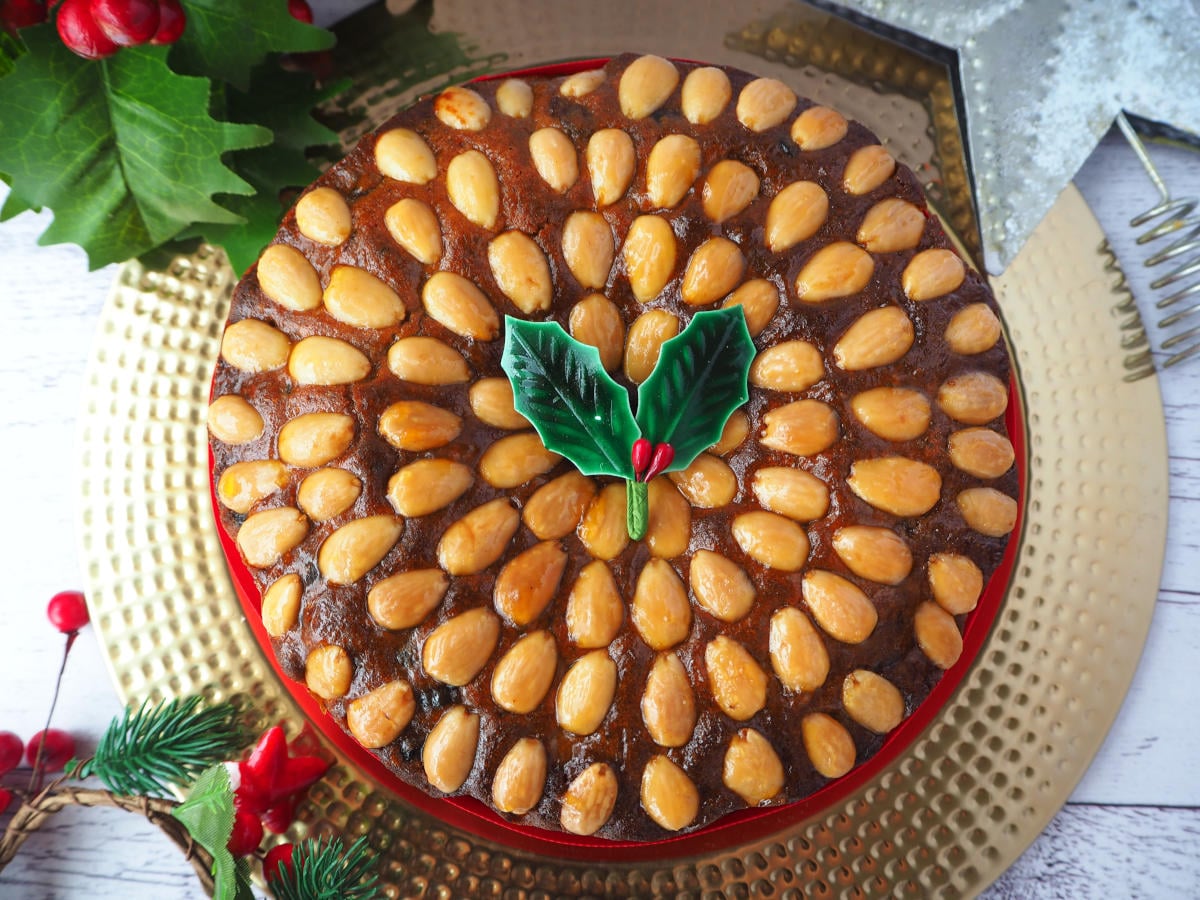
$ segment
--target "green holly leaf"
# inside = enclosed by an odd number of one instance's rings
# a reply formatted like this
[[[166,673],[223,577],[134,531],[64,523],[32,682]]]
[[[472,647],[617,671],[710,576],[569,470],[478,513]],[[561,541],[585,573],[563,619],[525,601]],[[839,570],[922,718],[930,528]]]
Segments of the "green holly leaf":
[[[209,113],[212,86],[207,79],[179,76],[166,66],[167,47],[126,48],[107,60],[88,62],[76,56],[59,41],[51,26],[41,25],[21,32],[29,51],[18,59],[14,70],[0,81],[0,170],[11,176],[16,202],[54,210],[54,222],[41,237],[41,244],[72,242],[84,247],[92,268],[134,257],[172,238],[194,222],[237,223],[240,218],[213,201],[213,194],[248,194],[254,189],[224,164],[223,154],[268,143],[272,133],[258,126],[216,121]]]
[[[628,391],[612,379],[603,368],[597,349],[573,339],[555,322],[533,323],[505,316],[505,341],[501,364],[512,385],[516,409],[530,420],[547,448],[568,458],[583,475],[611,475],[631,479],[634,475],[629,449],[640,434],[630,407]]]
[[[228,770],[224,764],[217,764],[207,769],[197,778],[186,799],[172,811],[172,815],[185,825],[193,839],[213,856],[214,900],[239,900],[252,897],[249,884],[247,867],[234,859],[227,845],[233,830],[234,818],[234,794]]]
[[[187,25],[181,38],[171,49],[171,65],[179,71],[227,81],[244,92],[250,88],[252,68],[273,53],[324,51],[333,46],[336,40],[331,32],[298,21],[288,14],[286,0],[186,0]]]
[[[683,470],[704,450],[718,440],[730,415],[748,400],[748,373],[756,351],[740,305],[724,309],[697,313],[683,332],[663,344],[657,365],[638,390],[637,423],[643,435],[653,443],[668,443],[674,448],[675,456],[667,471]]]

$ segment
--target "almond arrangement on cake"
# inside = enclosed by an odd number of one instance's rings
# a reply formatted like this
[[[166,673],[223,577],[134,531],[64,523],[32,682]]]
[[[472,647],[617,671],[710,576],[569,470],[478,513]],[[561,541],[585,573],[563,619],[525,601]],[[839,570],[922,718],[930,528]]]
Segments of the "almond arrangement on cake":
[[[993,298],[927,210],[919,183],[864,127],[800,97],[781,82],[727,69],[630,56],[561,78],[505,78],[448,89],[417,103],[370,135],[299,198],[273,242],[236,288],[215,378],[209,421],[221,518],[262,591],[261,617],[282,668],[321,700],[330,718],[403,780],[434,795],[474,796],[516,823],[613,839],[658,840],[748,807],[779,805],[807,797],[871,757],[962,655],[962,626],[999,561],[1017,518],[1015,454],[1004,427],[1010,367]]]

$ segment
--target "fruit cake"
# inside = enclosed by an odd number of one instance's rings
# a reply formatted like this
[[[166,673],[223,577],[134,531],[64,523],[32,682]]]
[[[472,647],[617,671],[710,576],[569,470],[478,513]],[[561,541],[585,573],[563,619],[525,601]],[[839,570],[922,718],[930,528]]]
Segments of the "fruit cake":
[[[320,700],[329,717],[403,780],[432,794],[476,797],[514,823],[612,839],[655,840],[703,826],[736,809],[785,804],[810,795],[873,755],[962,654],[962,625],[1000,559],[1018,514],[1014,450],[1005,429],[1010,366],[994,301],[982,279],[955,253],[912,174],[866,128],[766,77],[646,55],[561,77],[510,77],[449,88],[416,103],[371,134],[299,197],[274,240],[236,287],[214,380],[209,422],[220,517],[262,592],[261,617],[282,669]],[[592,474],[551,448],[502,364],[507,334],[522,322],[557,323],[624,390],[637,392],[675,339],[704,310],[740,310],[753,354],[741,375],[748,400],[718,422],[713,443],[693,459],[638,472],[648,509],[644,531],[630,527],[630,479]]]

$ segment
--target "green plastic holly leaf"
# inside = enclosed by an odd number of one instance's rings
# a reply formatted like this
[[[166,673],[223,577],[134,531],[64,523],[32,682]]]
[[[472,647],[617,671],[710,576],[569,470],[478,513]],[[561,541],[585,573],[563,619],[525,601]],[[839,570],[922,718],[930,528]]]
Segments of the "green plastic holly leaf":
[[[748,372],[756,352],[740,305],[728,308],[697,313],[682,333],[663,344],[657,365],[638,390],[637,423],[643,435],[654,444],[667,443],[674,447],[675,457],[667,471],[683,470],[704,450],[718,441],[730,415],[749,399]]]
[[[597,349],[573,339],[555,322],[532,323],[506,316],[504,349],[501,364],[513,387],[516,409],[532,422],[547,449],[567,457],[583,475],[611,475],[631,479],[634,475],[629,449],[640,434],[630,407],[628,391],[612,379],[603,368]]]
[[[238,223],[239,217],[213,201],[213,194],[248,194],[254,189],[227,167],[222,157],[229,152],[267,144],[272,132],[257,126],[216,121],[209,113],[211,86],[207,79],[179,76],[166,66],[167,48],[146,46],[125,49],[108,59],[92,63],[77,57],[62,44],[51,26],[43,25],[23,30],[22,37],[29,51],[19,58],[13,71],[0,81],[0,170],[11,178],[14,195],[26,206],[52,208],[55,220],[39,240],[44,244],[74,242],[86,250],[92,268],[134,257],[170,239],[195,222]]]
[[[186,799],[171,812],[184,825],[194,840],[213,856],[214,900],[239,900],[252,897],[248,879],[248,869],[235,861],[227,845],[233,830],[234,818],[234,794],[228,770],[224,764],[217,764],[207,769],[197,778]]]

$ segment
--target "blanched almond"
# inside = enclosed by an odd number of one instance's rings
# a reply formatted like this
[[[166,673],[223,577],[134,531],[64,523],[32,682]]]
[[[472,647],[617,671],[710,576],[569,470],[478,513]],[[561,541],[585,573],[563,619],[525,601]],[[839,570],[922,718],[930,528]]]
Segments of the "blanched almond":
[[[902,273],[901,282],[906,296],[915,301],[923,301],[937,298],[957,289],[962,283],[965,277],[965,266],[959,257],[951,249],[935,248],[923,251],[914,256]]]
[[[495,648],[499,638],[500,624],[498,617],[489,609],[481,607],[472,609],[450,618],[437,627],[426,639],[422,649],[422,665],[425,672],[437,681],[454,686],[462,686],[471,681],[485,665]]]
[[[516,642],[498,661],[491,680],[491,694],[498,706],[509,712],[524,714],[531,712],[538,706],[550,688],[557,670],[558,655],[554,637],[550,632],[544,630],[527,634]]]
[[[666,559],[678,556],[685,552],[689,544],[691,535],[691,506],[667,477],[659,477],[652,480],[648,487],[648,518],[645,542],[653,556]]]
[[[857,419],[870,431],[880,437],[896,442],[912,440],[923,434],[928,428],[931,416],[931,406],[927,398],[919,392],[911,389],[890,387],[877,387],[855,395],[850,403]]]
[[[684,771],[667,757],[660,754],[652,758],[644,769],[640,786],[641,805],[651,819],[668,831],[677,831],[691,824],[699,810],[699,794],[694,784]]]
[[[572,337],[581,342],[597,348],[602,364],[607,371],[613,371],[620,365],[624,348],[625,336],[624,322],[616,306],[601,294],[590,294],[572,308],[569,318],[569,329]]]
[[[632,141],[628,134],[618,129],[606,128],[594,133],[589,140],[585,155],[586,163],[597,208],[612,204],[624,195],[632,180],[636,164],[636,156]]]
[[[393,680],[346,704],[347,728],[359,743],[366,748],[381,748],[393,742],[407,726],[413,717],[416,705],[411,686],[405,680]]]
[[[871,145],[856,150],[848,160],[843,175],[843,187],[849,194],[860,195],[868,193],[881,185],[891,177],[896,168],[895,160],[881,145]]]
[[[912,567],[912,553],[904,539],[891,529],[871,526],[845,526],[835,532],[832,543],[836,553],[852,572],[862,578],[885,584],[897,584],[908,575]]]
[[[221,474],[217,487],[217,495],[223,506],[237,513],[247,513],[259,501],[285,487],[289,480],[287,467],[275,460],[247,460],[232,464]]]
[[[524,118],[529,116],[532,110],[533,94],[532,89],[527,82],[519,79],[509,78],[502,82],[496,93],[496,101],[498,109],[505,115],[516,118]]]
[[[438,564],[451,575],[466,575],[480,572],[501,558],[519,525],[519,515],[507,498],[499,497],[471,510],[445,531],[438,545]]]
[[[575,529],[596,492],[595,486],[591,480],[577,471],[571,471],[538,488],[525,505],[521,516],[527,527],[541,540],[554,540],[565,536]]]
[[[458,416],[437,406],[419,401],[399,401],[386,408],[380,417],[378,427],[380,434],[393,446],[401,450],[419,452],[443,446],[454,440],[461,431],[462,423]]]
[[[396,377],[415,384],[438,385],[463,383],[470,379],[469,368],[460,353],[436,338],[420,336],[401,338],[389,347],[387,357],[389,369]]]
[[[604,487],[590,503],[577,530],[580,540],[593,558],[605,560],[613,559],[623,551],[629,541],[626,523],[626,487],[619,482]]]
[[[453,158],[447,167],[445,182],[448,196],[455,208],[472,223],[486,229],[493,229],[500,211],[500,185],[494,169],[487,157],[477,150],[468,150]]]
[[[600,290],[606,285],[615,255],[615,244],[611,228],[606,220],[599,213],[588,211],[575,211],[567,219],[562,230],[562,251],[568,267],[575,278],[584,288]]]
[[[626,376],[632,381],[639,384],[647,379],[657,363],[663,343],[677,335],[679,331],[679,321],[673,314],[661,309],[652,309],[639,316],[628,329],[625,348],[624,369]]]
[[[382,174],[396,180],[423,185],[437,177],[437,165],[432,152],[422,137],[409,129],[399,128],[386,132],[378,138],[375,148],[376,164]]]
[[[669,223],[659,216],[644,215],[636,218],[630,226],[622,251],[628,278],[635,297],[644,304],[658,295],[674,275],[676,256],[676,237]]]
[[[669,478],[692,505],[703,508],[721,508],[732,502],[738,491],[737,477],[727,463],[712,454],[702,453],[685,469],[669,473]]]
[[[392,630],[399,630],[418,626],[441,602],[449,586],[449,580],[440,569],[414,569],[395,574],[376,583],[368,593],[367,604],[370,616],[379,626]]]
[[[280,459],[287,464],[304,468],[313,468],[321,466],[344,453],[354,438],[355,427],[353,418],[345,414],[317,412],[300,415],[288,421],[280,430],[277,440],[277,448]]]
[[[323,298],[326,309],[335,320],[360,328],[379,329],[395,326],[405,319],[407,311],[399,296],[391,287],[375,276],[355,266],[339,265],[334,268],[323,294]]]
[[[660,559],[651,559],[644,566],[637,581],[631,606],[631,615],[634,626],[647,645],[656,650],[666,650],[687,638],[691,625],[691,609],[684,583],[669,563]]]
[[[830,108],[821,106],[812,106],[802,112],[793,122],[791,129],[791,137],[804,151],[813,151],[827,148],[841,141],[848,131],[848,123],[841,114]]]
[[[345,695],[350,687],[354,670],[350,657],[342,647],[335,645],[322,645],[312,650],[306,658],[305,671],[305,680],[307,688],[323,700],[334,700]]]
[[[507,489],[517,487],[553,469],[563,457],[545,448],[540,437],[534,431],[504,437],[491,444],[480,459],[479,466],[480,475],[486,482],[494,487]]]
[[[511,384],[506,377],[481,378],[470,387],[468,398],[473,412],[480,420],[491,426],[506,430],[516,430],[530,427],[529,421],[514,409],[514,398]]]
[[[257,319],[243,319],[226,327],[222,337],[220,355],[227,363],[235,368],[248,373],[258,373],[280,368],[286,364],[292,343],[284,333]]]
[[[711,237],[698,247],[689,260],[681,287],[681,296],[687,304],[698,306],[713,303],[731,291],[740,281],[745,271],[746,261],[738,245],[723,237]]]
[[[569,637],[575,644],[586,649],[605,647],[616,637],[624,617],[624,607],[611,572],[606,563],[595,560],[582,567],[569,595],[565,617]]]
[[[810,547],[806,532],[791,520],[771,512],[756,511],[738,515],[731,523],[732,535],[739,546],[748,556],[767,567],[788,572],[800,571],[806,563]]]
[[[288,309],[299,312],[308,311],[318,308],[322,301],[322,293],[319,279],[315,270],[308,260],[299,250],[285,244],[273,244],[264,250],[258,262],[256,271],[260,287],[270,300]]]
[[[253,513],[242,523],[237,535],[236,543],[247,565],[257,568],[268,568],[280,561],[282,557],[301,543],[308,533],[308,521],[296,508],[284,507]]]
[[[543,252],[534,240],[521,232],[509,231],[494,239],[488,246],[488,258],[492,274],[501,290],[523,313],[530,314],[550,308],[552,286],[549,265]]]
[[[424,265],[436,265],[442,257],[443,249],[441,225],[431,208],[424,203],[413,198],[405,198],[388,208],[384,217],[385,224],[389,233],[399,246]]]
[[[533,132],[529,139],[529,147],[531,158],[540,177],[554,190],[559,193],[564,193],[575,184],[579,176],[578,160],[574,144],[561,130],[553,127],[546,127]]]
[[[697,719],[694,694],[686,670],[677,655],[661,652],[650,669],[641,702],[642,719],[652,740],[658,745],[666,747],[684,746],[691,738]]]
[[[984,582],[982,571],[972,560],[965,556],[948,553],[936,553],[930,557],[928,565],[928,576],[931,592],[936,602],[944,609],[953,615],[965,614],[975,608],[983,590]]]
[[[474,480],[471,469],[465,465],[448,459],[420,459],[400,469],[388,481],[388,499],[397,513],[406,517],[424,516],[442,509],[460,497],[470,487]]]
[[[478,131],[486,127],[491,117],[491,110],[486,101],[477,92],[462,86],[452,86],[442,91],[434,100],[433,110],[438,119],[451,128],[461,130]]]
[[[827,219],[829,204],[828,196],[820,185],[809,181],[799,181],[787,186],[774,197],[769,205],[765,224],[764,241],[766,246],[775,253],[780,253],[813,236]]]
[[[743,727],[731,740],[723,760],[723,783],[736,793],[750,806],[757,806],[779,794],[784,785],[784,770],[778,755],[767,739],[759,731]]]
[[[377,565],[391,551],[405,529],[403,521],[391,515],[375,515],[352,521],[336,529],[323,542],[318,552],[318,566],[323,576],[332,584],[351,584],[357,581]]]
[[[715,67],[703,67],[692,70],[685,79],[681,92],[681,105],[683,113],[690,123],[702,125],[711,122],[724,110],[732,96],[732,90],[728,77],[723,70]]]
[[[816,629],[800,609],[786,605],[773,614],[770,624],[769,639],[769,651],[773,670],[784,687],[793,691],[814,691],[824,684],[830,668],[830,659],[824,643]]]
[[[863,290],[870,281],[874,271],[874,261],[870,255],[855,244],[842,241],[825,245],[807,261],[796,280],[795,288],[798,299],[810,303],[817,303],[854,294]]]
[[[739,643],[722,634],[706,645],[704,659],[710,687],[715,701],[723,712],[736,721],[745,721],[751,718],[766,704],[767,676],[752,655]]]
[[[802,588],[803,598],[818,625],[834,639],[851,644],[861,643],[873,632],[878,620],[878,613],[867,595],[845,578],[824,570],[810,570],[804,577]]]
[[[566,97],[577,99],[592,92],[604,82],[606,75],[603,69],[595,69],[572,74],[564,80],[560,87],[560,94]]]
[[[343,196],[331,187],[319,187],[303,195],[296,204],[295,211],[296,224],[301,233],[310,239],[329,246],[338,246],[346,240],[351,230],[351,217],[350,210]]]
[[[493,600],[496,610],[515,625],[522,626],[539,617],[556,593],[567,562],[566,553],[557,541],[543,541],[522,552],[507,562],[498,575],[493,588]]]
[[[422,301],[425,309],[431,317],[454,333],[477,340],[491,341],[499,334],[500,321],[494,308],[479,288],[464,277],[450,272],[440,271],[430,277],[422,290]]]
[[[708,451],[718,456],[724,456],[740,446],[745,440],[749,433],[749,420],[744,411],[740,409],[734,411],[727,420],[723,428],[722,433],[716,444],[715,443]]]
[[[951,615],[935,603],[925,602],[918,607],[914,615],[914,630],[918,644],[929,659],[940,668],[949,670],[960,658],[963,648],[962,637],[957,624]]]
[[[340,515],[354,505],[362,491],[362,483],[353,473],[336,467],[319,469],[304,478],[297,491],[297,504],[314,522],[322,522]]]
[[[672,63],[658,56],[646,55],[634,60],[621,75],[618,87],[618,97],[623,114],[630,119],[642,119],[656,111],[668,98],[679,81],[678,71]]]
[[[584,836],[594,834],[607,822],[613,812],[618,792],[618,780],[611,766],[605,763],[593,763],[571,782],[563,795],[560,822],[566,832]]]
[[[706,216],[715,222],[724,222],[744,211],[759,194],[760,180],[755,170],[736,160],[722,160],[709,170],[702,187],[702,205]]]
[[[976,427],[961,430],[949,435],[948,446],[950,459],[956,467],[979,478],[996,478],[1008,471],[1015,461],[1015,453],[1011,442],[1002,435],[987,428]]]
[[[796,105],[797,97],[794,91],[786,85],[776,79],[758,78],[744,87],[739,95],[736,110],[738,120],[752,131],[761,132],[780,124],[787,119]]]
[[[855,722],[876,733],[885,734],[897,727],[904,718],[905,702],[901,692],[888,680],[869,670],[857,669],[846,676],[843,682],[842,699],[844,710]]]
[[[858,460],[852,464],[847,484],[856,495],[874,507],[897,516],[922,516],[939,501],[942,481],[936,469],[924,463],[903,457],[893,456]]]
[[[556,695],[556,717],[559,725],[567,731],[576,734],[585,735],[594,733],[605,718],[612,703],[617,683],[617,667],[605,650],[594,650],[578,659],[570,668],[563,678]]]
[[[458,705],[447,710],[431,730],[422,748],[423,766],[429,783],[435,788],[445,793],[451,793],[459,789],[466,780],[473,766],[477,748],[479,731],[479,715],[468,712],[465,707]]]
[[[956,503],[963,518],[972,529],[990,537],[1002,537],[1009,534],[1015,527],[1018,509],[1017,501],[994,488],[986,487],[975,487],[960,492],[956,499]]]
[[[967,306],[957,312],[947,326],[944,336],[949,347],[956,353],[964,355],[972,355],[984,352],[994,346],[999,339],[1002,332],[1001,323],[989,306],[984,303],[975,303]]]
[[[915,328],[904,310],[897,306],[888,306],[871,310],[857,319],[838,341],[833,350],[833,356],[837,365],[847,371],[858,371],[887,365],[897,361],[907,353],[915,340]]]
[[[539,803],[543,794],[547,770],[546,752],[542,742],[530,737],[519,738],[501,760],[496,769],[492,786],[492,802],[500,811],[523,816]]]
[[[805,390],[825,377],[824,358],[819,350],[809,342],[801,340],[793,340],[779,343],[764,350],[757,355],[750,369],[749,380],[755,386],[770,390],[795,392]]]
[[[651,150],[646,163],[646,184],[647,198],[652,208],[673,208],[679,203],[691,188],[699,174],[701,163],[700,145],[692,138],[684,135],[668,135],[659,140]]]
[[[804,399],[776,408],[763,417],[765,428],[759,443],[768,448],[798,456],[809,456],[828,448],[838,439],[840,426],[836,413],[826,404],[818,400]]]
[[[779,513],[801,522],[813,521],[825,515],[829,505],[829,491],[825,482],[808,472],[801,469],[789,467],[762,467],[755,472],[752,482],[752,489],[758,502],[766,509]]]
[[[371,364],[366,355],[349,343],[339,339],[321,336],[310,336],[299,341],[292,347],[288,363],[289,374],[298,385],[336,385],[353,383],[367,377],[371,370]]]
[[[801,723],[802,740],[807,754],[817,772],[827,778],[839,778],[849,772],[856,762],[856,748],[852,738],[844,726],[825,713],[813,713],[804,717]]]
[[[1005,412],[1008,402],[1008,390],[1004,383],[994,376],[987,373],[975,371],[953,376],[941,385],[937,398],[938,406],[952,418],[967,425],[983,425],[999,417]]]
[[[722,308],[741,306],[751,336],[756,337],[766,328],[777,310],[780,300],[780,290],[771,282],[765,279],[753,279],[737,287],[722,304]]]
[[[734,622],[743,618],[753,606],[756,594],[753,584],[742,568],[724,556],[706,549],[701,549],[694,554],[690,563],[689,578],[692,592],[698,604],[713,616],[726,622]]]
[[[874,205],[865,216],[857,233],[856,241],[870,251],[876,253],[887,253],[910,249],[917,246],[924,230],[926,218],[922,210],[907,201],[896,198],[887,198]]]
[[[263,593],[261,605],[261,616],[264,628],[270,636],[279,638],[296,625],[299,617],[303,587],[299,576],[295,573],[288,573],[273,582]]]
[[[250,403],[237,394],[227,394],[213,400],[208,409],[207,416],[208,427],[211,434],[220,441],[233,445],[247,443],[256,439],[262,434],[264,423],[262,417]]]

